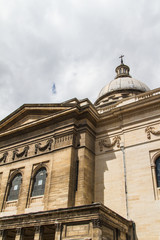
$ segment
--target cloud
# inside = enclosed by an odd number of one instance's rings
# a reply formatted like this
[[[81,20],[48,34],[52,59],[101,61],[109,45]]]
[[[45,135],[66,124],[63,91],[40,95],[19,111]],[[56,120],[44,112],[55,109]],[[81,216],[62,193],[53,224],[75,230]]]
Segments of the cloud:
[[[94,102],[98,94],[102,87],[115,77],[114,69],[120,63],[119,58],[121,54],[125,55],[124,62],[130,66],[132,76],[144,82],[151,88],[159,87],[160,61],[160,47],[159,49],[160,35],[159,31],[160,25],[160,4],[159,0],[150,1],[138,0],[133,1],[129,0],[101,0],[97,1],[85,0],[53,0],[48,0],[44,1],[40,0],[31,1],[19,0],[12,1],[8,0],[0,0],[0,30],[1,34],[0,45],[0,93],[1,97],[0,106],[0,118],[4,117],[12,111],[24,103],[62,102],[74,97],[81,99],[87,97]],[[56,87],[56,94],[53,94],[53,82]]]

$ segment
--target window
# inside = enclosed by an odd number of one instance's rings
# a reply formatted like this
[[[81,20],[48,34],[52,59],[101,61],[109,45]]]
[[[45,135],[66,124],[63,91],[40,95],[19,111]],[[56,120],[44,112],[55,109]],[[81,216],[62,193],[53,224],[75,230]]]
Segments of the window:
[[[45,185],[47,172],[46,174],[46,168],[43,167],[42,169],[41,167],[35,175],[33,180],[33,184],[31,196],[33,197],[35,196],[44,195]]]
[[[160,188],[160,157],[158,157],[155,163],[156,165],[156,177],[157,183],[157,187]]]
[[[9,189],[7,200],[7,201],[11,201],[19,199],[18,198],[19,192],[21,184],[21,182],[22,176],[19,172],[12,180],[10,184]]]

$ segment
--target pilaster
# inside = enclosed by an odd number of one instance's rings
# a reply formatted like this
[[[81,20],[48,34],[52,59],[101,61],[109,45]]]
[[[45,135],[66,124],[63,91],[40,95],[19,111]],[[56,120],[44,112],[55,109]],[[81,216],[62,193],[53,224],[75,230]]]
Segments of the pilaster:
[[[22,229],[20,228],[18,228],[16,234],[15,240],[21,240],[22,234]]]
[[[34,240],[40,240],[41,238],[41,227],[40,226],[36,226],[35,229]]]
[[[102,230],[101,223],[100,219],[93,219],[92,222],[93,231],[92,232],[92,240],[102,240]]]
[[[5,231],[4,230],[0,230],[0,240],[5,240]]]
[[[55,236],[55,240],[61,240],[61,238],[63,227],[61,223],[57,223],[56,226]]]

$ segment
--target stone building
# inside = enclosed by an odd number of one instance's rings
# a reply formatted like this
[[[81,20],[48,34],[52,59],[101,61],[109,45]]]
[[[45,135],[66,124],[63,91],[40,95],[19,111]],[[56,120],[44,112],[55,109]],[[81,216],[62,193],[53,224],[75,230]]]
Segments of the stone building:
[[[62,240],[102,239],[107,240],[160,240],[160,144],[160,89],[151,90],[143,83],[131,77],[129,73],[129,67],[122,62],[116,69],[116,78],[102,89],[96,102],[92,104],[88,99],[79,100],[75,98],[60,104],[25,104],[0,122],[0,240],[25,240],[29,239]]]

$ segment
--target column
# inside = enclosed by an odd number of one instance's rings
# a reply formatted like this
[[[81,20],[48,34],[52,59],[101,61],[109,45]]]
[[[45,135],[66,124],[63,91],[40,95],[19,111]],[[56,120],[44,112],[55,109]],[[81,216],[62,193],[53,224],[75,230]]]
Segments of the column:
[[[3,240],[4,230],[0,230],[0,240]]]
[[[101,223],[100,219],[93,219],[92,222],[93,229],[92,236],[92,240],[101,240],[102,238],[102,234]]]
[[[22,233],[22,229],[20,228],[18,228],[16,234],[15,240],[21,240]]]
[[[41,226],[36,226],[35,229],[34,240],[40,240],[41,238]]]
[[[4,230],[0,230],[0,240],[5,240],[5,231]]]
[[[55,240],[61,240],[61,238],[63,227],[61,223],[57,223],[56,226],[55,236]]]
[[[153,180],[154,189],[155,199],[158,199],[157,185],[156,174],[156,167],[154,161],[151,165],[151,168]]]

